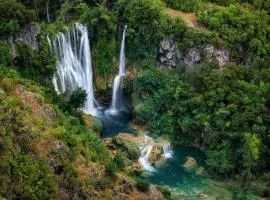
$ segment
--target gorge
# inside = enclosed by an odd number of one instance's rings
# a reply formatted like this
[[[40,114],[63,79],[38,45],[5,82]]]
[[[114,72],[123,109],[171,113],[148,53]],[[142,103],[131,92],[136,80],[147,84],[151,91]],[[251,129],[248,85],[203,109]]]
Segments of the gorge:
[[[27,199],[32,200],[100,200],[266,200],[270,198],[270,81],[269,2],[261,0],[227,0],[221,1],[201,0],[24,0],[1,0],[0,7],[0,200]]]

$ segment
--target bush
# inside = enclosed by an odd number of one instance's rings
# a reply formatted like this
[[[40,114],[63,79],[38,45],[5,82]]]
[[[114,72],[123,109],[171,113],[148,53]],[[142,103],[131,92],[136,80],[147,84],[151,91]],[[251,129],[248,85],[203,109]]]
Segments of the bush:
[[[143,192],[147,192],[149,188],[149,184],[150,185],[148,181],[144,180],[138,179],[137,180],[136,186],[139,191]]]
[[[3,42],[0,41],[0,65],[7,66],[11,66],[12,64],[12,60],[13,60],[11,55],[10,54],[10,49],[8,45]]]
[[[7,78],[3,78],[0,82],[0,86],[3,88],[6,93],[12,92],[15,88],[15,82],[12,80]]]
[[[54,73],[56,69],[55,64],[56,63],[54,54],[52,53],[50,48],[45,40],[45,39],[42,35],[41,42],[41,43],[39,51],[34,50],[29,46],[26,44],[22,42],[17,43],[17,54],[14,61],[16,66],[18,66],[20,71],[23,76],[33,80],[38,81],[41,83],[45,83],[51,81],[52,76]]]
[[[166,5],[174,9],[178,9],[186,12],[193,12],[197,10],[199,2],[199,0],[166,0],[164,1],[168,4]]]
[[[128,26],[127,35],[127,54],[131,60],[135,60],[144,59],[152,56],[152,58],[156,56],[157,45],[158,41],[163,37],[161,28],[160,30],[160,25],[162,18],[162,8],[163,6],[160,0],[121,0],[117,2],[116,8],[118,17],[120,24]]]
[[[20,3],[15,0],[1,0],[0,9],[0,20],[1,18],[0,25],[0,36],[11,35],[16,35],[24,25],[34,20],[35,20],[35,15],[33,11],[29,10],[28,10]]]
[[[122,153],[119,151],[118,151],[113,160],[115,163],[118,169],[123,169],[125,166],[125,159],[123,153]]]

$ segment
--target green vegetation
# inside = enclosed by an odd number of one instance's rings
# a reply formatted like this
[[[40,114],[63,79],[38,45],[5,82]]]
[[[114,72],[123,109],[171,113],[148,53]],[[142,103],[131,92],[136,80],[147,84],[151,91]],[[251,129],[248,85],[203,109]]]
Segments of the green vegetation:
[[[196,10],[197,10],[199,2],[198,0],[163,0],[166,2],[167,6],[173,8],[173,9],[177,9],[187,12],[192,12]]]
[[[206,155],[207,172],[224,180],[236,180],[242,188],[234,192],[234,199],[249,199],[250,187],[266,198],[270,195],[269,185],[270,157],[270,111],[270,71],[269,12],[270,0],[163,0],[56,0],[1,0],[0,7],[0,169],[0,198],[15,199],[61,199],[63,194],[67,194],[69,199],[86,199],[93,194],[96,199],[112,199],[117,191],[128,193],[129,191],[144,192],[148,191],[149,183],[137,180],[130,187],[125,180],[119,181],[119,174],[126,170],[127,163],[138,159],[140,152],[137,147],[113,137],[112,142],[118,144],[126,154],[119,151],[109,152],[98,135],[102,124],[97,119],[82,115],[80,109],[85,104],[86,94],[82,89],[69,93],[58,95],[52,90],[51,79],[56,70],[55,57],[47,42],[47,35],[53,35],[76,22],[86,24],[89,32],[97,92],[106,100],[112,77],[117,70],[119,46],[124,25],[128,26],[126,42],[127,68],[132,67],[126,80],[127,89],[132,95],[134,121],[146,127],[152,134],[161,135],[165,134],[176,143],[200,148]],[[191,48],[203,48],[209,43],[218,48],[227,48],[230,52],[230,63],[221,70],[217,65],[216,60],[206,59],[196,66],[176,69],[159,69],[155,66],[159,53],[160,41],[169,36],[175,41],[180,51],[181,60]],[[39,48],[35,50],[21,40],[21,32],[24,26],[34,21],[40,25],[41,33],[38,37]],[[196,14],[199,26],[190,29],[181,18],[172,18],[163,12],[166,7]],[[256,187],[251,183],[262,180],[263,184]],[[119,182],[125,183],[127,188],[120,189]]]

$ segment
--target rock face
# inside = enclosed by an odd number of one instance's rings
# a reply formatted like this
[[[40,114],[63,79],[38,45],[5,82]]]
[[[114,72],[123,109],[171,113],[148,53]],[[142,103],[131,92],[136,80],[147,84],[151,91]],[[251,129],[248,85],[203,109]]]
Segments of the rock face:
[[[26,25],[23,30],[22,33],[22,41],[23,41],[33,48],[34,50],[38,50],[39,45],[38,43],[38,39],[37,41],[38,36],[40,33],[40,26],[36,23],[32,23],[27,25]]]
[[[16,42],[21,41],[25,42],[27,44],[32,48],[35,50],[37,50],[39,49],[38,36],[40,33],[41,29],[38,23],[30,23],[25,26],[20,34],[20,36],[19,37],[15,37],[11,36],[7,39],[7,41],[11,46],[11,52],[13,57],[17,56],[16,55]]]
[[[175,68],[181,66],[189,66],[187,67],[193,66],[197,64],[199,64],[205,60],[214,61],[216,60],[219,67],[222,68],[227,65],[230,61],[230,54],[228,50],[223,48],[218,48],[211,44],[200,46],[189,48],[185,56],[181,56],[182,54],[179,49],[176,42],[175,42],[171,36],[169,36],[161,41],[159,47],[158,63],[158,67],[170,69]]]
[[[191,48],[187,54],[184,59],[184,64],[189,66],[191,65],[198,64],[201,60],[201,53],[200,49],[196,48]]]
[[[223,67],[230,62],[230,54],[228,50],[224,49],[218,49],[212,45],[208,45],[204,48],[204,52],[205,51],[207,56],[205,57],[209,57],[211,60],[211,58],[215,58],[218,62],[219,67],[221,68]]]
[[[210,44],[203,47],[195,48],[191,48],[184,58],[184,64],[188,66],[193,66],[193,65],[201,63],[204,60],[209,59],[207,60],[212,61],[216,60],[218,62],[218,66],[221,68],[228,64],[230,61],[230,55],[229,51],[223,48],[221,49],[216,48],[214,45],[210,45]]]
[[[170,68],[174,68],[178,66],[180,62],[179,62],[181,57],[180,52],[175,41],[169,35],[169,37],[164,39],[160,42],[159,53],[159,66],[162,67]]]

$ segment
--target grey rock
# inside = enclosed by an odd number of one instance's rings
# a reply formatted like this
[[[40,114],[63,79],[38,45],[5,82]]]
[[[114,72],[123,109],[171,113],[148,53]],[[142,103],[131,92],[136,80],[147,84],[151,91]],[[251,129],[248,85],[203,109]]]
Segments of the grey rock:
[[[27,25],[26,25],[23,30],[22,33],[22,41],[24,41],[26,43],[35,50],[38,50],[39,46],[37,39],[37,38],[40,33],[40,26],[36,23],[32,23]]]
[[[230,62],[230,54],[228,50],[224,49],[216,49],[214,53],[214,57],[217,59],[219,66],[220,67],[222,68],[223,67]]]
[[[200,49],[196,48],[191,48],[187,54],[184,59],[184,64],[188,65],[189,66],[200,63],[201,59],[201,53]]]
[[[169,68],[174,68],[178,66],[179,65],[180,57],[181,57],[180,52],[175,41],[173,40],[171,36],[169,36],[161,41],[160,43],[159,50],[159,54],[158,58],[159,64],[160,67]]]
[[[20,36],[16,37],[11,36],[6,39],[6,42],[10,44],[11,46],[11,53],[13,57],[16,57],[17,53],[16,46],[16,42],[21,41],[25,42],[27,44],[32,48],[35,50],[37,50],[39,49],[38,36],[39,35],[41,30],[39,24],[37,23],[30,23],[25,26],[22,31],[19,35]]]
[[[214,45],[208,44],[210,45],[206,45],[205,49],[204,47],[205,57],[206,59],[210,59],[210,62],[212,59],[216,59],[218,62],[219,67],[221,68],[228,64],[230,61],[230,54],[228,50],[223,48],[221,49],[216,48]]]

